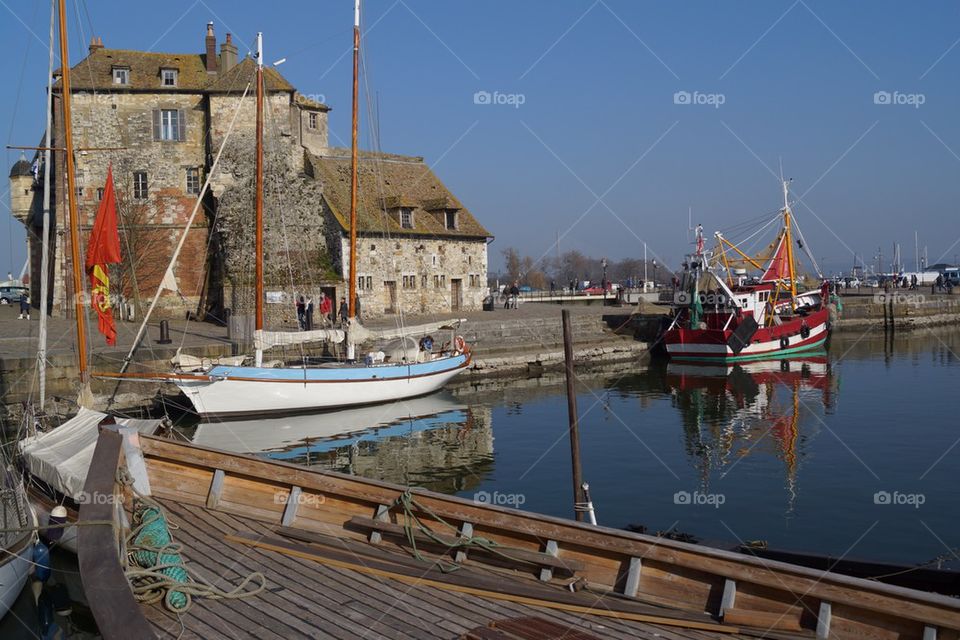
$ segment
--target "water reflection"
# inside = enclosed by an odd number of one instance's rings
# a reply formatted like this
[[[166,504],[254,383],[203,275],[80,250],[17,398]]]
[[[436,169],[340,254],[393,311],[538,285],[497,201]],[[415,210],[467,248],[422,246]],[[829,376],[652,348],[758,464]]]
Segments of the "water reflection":
[[[253,453],[277,460],[450,493],[476,488],[493,466],[493,439],[491,411],[487,406],[465,406],[445,391],[432,395],[400,402],[327,413],[254,420],[203,423],[197,426],[192,440],[197,444],[244,453]]]
[[[823,422],[819,414],[833,412],[838,383],[827,357],[824,353],[800,358],[738,364],[733,366],[671,362],[662,369],[664,385],[671,395],[674,407],[680,412],[685,452],[697,468],[702,491],[709,492],[711,476],[717,472],[721,477],[746,456],[770,456],[780,461],[788,497],[788,512],[792,512],[798,493],[798,473],[809,442],[819,431]]]

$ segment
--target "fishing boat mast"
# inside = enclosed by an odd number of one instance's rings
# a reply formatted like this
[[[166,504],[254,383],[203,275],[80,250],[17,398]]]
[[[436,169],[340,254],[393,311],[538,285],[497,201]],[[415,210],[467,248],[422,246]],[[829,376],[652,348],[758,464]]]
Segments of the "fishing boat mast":
[[[351,321],[356,315],[356,252],[357,230],[358,170],[358,132],[359,74],[360,30],[360,0],[354,0],[353,61],[352,110],[351,153],[351,193],[350,216],[350,236],[348,317]]]
[[[791,309],[795,309],[797,292],[794,261],[791,232],[791,212],[789,204],[789,180],[783,180],[784,212],[784,240],[786,247],[790,282],[791,302]]]
[[[79,374],[82,388],[88,383],[88,370],[84,308],[82,296],[83,292],[79,230],[79,221],[76,198],[76,181],[71,116],[71,94],[70,73],[66,24],[66,15],[65,0],[58,0],[58,10],[61,70],[61,95],[63,108],[65,163],[67,178],[67,191],[66,198],[68,202],[73,291],[76,320],[77,350]]]
[[[257,32],[257,38],[256,109],[256,152],[255,205],[256,230],[255,249],[255,329],[260,330],[264,329],[263,314],[264,294],[263,259],[263,161],[264,95],[262,32]]]

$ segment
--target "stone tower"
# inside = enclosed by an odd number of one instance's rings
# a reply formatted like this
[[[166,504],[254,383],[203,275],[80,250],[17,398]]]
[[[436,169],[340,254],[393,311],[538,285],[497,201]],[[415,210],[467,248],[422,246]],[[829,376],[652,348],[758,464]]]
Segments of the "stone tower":
[[[11,208],[12,213],[21,223],[28,224],[28,219],[32,210],[34,195],[34,179],[31,165],[21,153],[21,157],[12,167],[9,175]]]

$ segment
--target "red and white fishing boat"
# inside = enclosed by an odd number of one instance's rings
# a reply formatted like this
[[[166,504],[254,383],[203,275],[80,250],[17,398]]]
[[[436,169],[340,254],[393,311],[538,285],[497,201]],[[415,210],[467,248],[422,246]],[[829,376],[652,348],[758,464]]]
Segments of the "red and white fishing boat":
[[[784,357],[824,346],[830,331],[829,287],[825,282],[817,289],[798,292],[798,278],[794,255],[794,225],[789,202],[788,181],[783,181],[784,207],[765,227],[775,222],[783,222],[766,263],[748,255],[718,232],[718,250],[714,252],[704,250],[702,227],[697,227],[697,252],[687,257],[682,278],[676,288],[672,321],[660,338],[667,353],[672,359],[731,362]],[[755,268],[761,275],[749,279],[745,268],[733,268],[735,263]],[[797,229],[798,246],[806,250],[802,236]],[[816,269],[812,255],[807,249],[807,254]]]

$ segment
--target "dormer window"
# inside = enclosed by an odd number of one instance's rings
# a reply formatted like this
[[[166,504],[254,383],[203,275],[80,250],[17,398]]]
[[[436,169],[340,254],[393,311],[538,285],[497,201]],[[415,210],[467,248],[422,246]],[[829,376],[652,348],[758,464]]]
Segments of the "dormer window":
[[[318,114],[311,111],[308,115],[308,125],[310,129],[318,129]]]
[[[112,69],[113,79],[113,84],[118,85],[129,85],[130,73],[129,68],[123,67],[115,67]]]
[[[445,210],[444,215],[445,228],[448,230],[456,230],[458,227],[458,218],[456,210]]]
[[[413,207],[399,207],[399,218],[400,226],[405,229],[412,229],[414,225],[413,222]]]
[[[161,85],[164,87],[177,87],[178,71],[175,69],[161,69]]]

